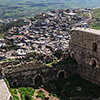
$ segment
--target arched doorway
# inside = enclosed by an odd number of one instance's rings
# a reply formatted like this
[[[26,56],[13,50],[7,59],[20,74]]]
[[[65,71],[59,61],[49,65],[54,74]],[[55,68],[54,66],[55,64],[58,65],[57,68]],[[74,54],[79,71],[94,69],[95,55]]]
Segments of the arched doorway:
[[[92,44],[92,48],[94,52],[95,51],[96,53],[97,49],[97,44],[95,42]]]
[[[13,82],[13,87],[17,87],[17,82],[15,82],[17,81]]]
[[[43,83],[42,78],[39,74],[37,77],[36,75],[35,81],[35,85],[41,85]]]
[[[60,70],[57,74],[57,79],[65,79],[66,78],[66,74],[65,70]]]
[[[74,52],[72,51],[70,55],[72,59],[73,58],[74,60],[75,55],[74,57]]]
[[[65,71],[59,73],[59,79],[64,79],[65,77],[64,78],[65,74],[64,76],[65,73],[63,72]]]

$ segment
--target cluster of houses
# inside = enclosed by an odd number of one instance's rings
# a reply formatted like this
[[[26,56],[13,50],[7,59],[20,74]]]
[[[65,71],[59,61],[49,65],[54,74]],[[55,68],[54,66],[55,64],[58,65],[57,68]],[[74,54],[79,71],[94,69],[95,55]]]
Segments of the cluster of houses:
[[[17,19],[9,18],[2,18],[0,21],[2,23],[8,23],[12,22],[17,21]]]
[[[60,49],[64,51],[66,51],[69,47],[70,33],[70,29],[71,29],[80,25],[80,27],[88,27],[87,23],[85,22],[84,24],[84,20],[82,16],[76,16],[83,11],[80,9],[67,9],[63,10],[55,10],[45,13],[40,13],[34,18],[39,18],[35,21],[32,21],[28,19],[23,19],[25,20],[25,24],[24,26],[19,28],[17,27],[12,27],[8,32],[6,37],[5,35],[5,38],[6,40],[11,42],[15,48],[14,50],[9,51],[6,53],[6,57],[10,57],[7,55],[13,56],[11,55],[18,56],[22,56],[28,54],[26,53],[35,52],[42,53],[48,55],[52,55],[56,50]],[[3,45],[5,45],[4,43]]]

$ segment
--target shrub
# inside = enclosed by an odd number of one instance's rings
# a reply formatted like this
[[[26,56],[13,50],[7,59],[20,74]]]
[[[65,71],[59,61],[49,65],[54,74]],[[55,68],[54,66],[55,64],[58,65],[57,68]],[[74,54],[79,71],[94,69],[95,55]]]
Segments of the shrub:
[[[10,58],[7,60],[11,61],[15,60]]]
[[[11,88],[10,91],[12,95],[15,94],[17,94],[17,92],[15,88]]]
[[[16,60],[14,60],[14,62],[19,62]]]
[[[3,62],[6,62],[8,60],[3,60]]]
[[[33,100],[32,96],[30,95],[25,95],[25,99],[28,100]]]
[[[14,95],[13,96],[13,100],[19,100],[18,96]]]
[[[57,95],[55,94],[52,95],[55,97],[57,97]]]
[[[8,72],[11,72],[12,70],[13,69],[9,69]]]
[[[10,87],[9,84],[8,80],[5,78],[4,77],[4,81],[6,82],[8,89]]]
[[[41,87],[38,87],[38,89],[41,89]]]
[[[24,98],[29,98],[27,99],[32,100],[34,99],[32,97],[34,93],[34,89],[29,87],[19,87],[18,90],[19,88],[19,92],[21,95],[21,99],[24,100],[26,99]]]
[[[36,96],[37,98],[42,97],[40,98],[44,99],[45,95],[43,91],[41,90],[37,92],[38,94]]]
[[[21,100],[25,100],[25,95],[23,94],[21,94]]]
[[[40,98],[44,99],[45,95],[46,94],[40,93],[39,92],[36,96],[37,98],[42,97]]]
[[[52,96],[54,94],[50,93],[49,92],[49,96]]]

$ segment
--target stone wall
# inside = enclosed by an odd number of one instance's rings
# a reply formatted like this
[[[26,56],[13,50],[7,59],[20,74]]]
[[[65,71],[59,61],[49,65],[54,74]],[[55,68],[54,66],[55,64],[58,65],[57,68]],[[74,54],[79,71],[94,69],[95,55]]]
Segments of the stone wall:
[[[35,62],[29,62],[31,63],[27,63],[20,66],[15,67],[15,68],[13,67],[11,72],[7,72],[6,70],[4,71],[5,75],[5,76],[8,80],[10,84],[10,86],[14,86],[14,84],[17,86],[34,86],[36,85],[35,80],[37,76],[40,76],[42,80],[42,82],[43,84],[53,80],[55,80],[59,79],[59,75],[62,71],[64,74],[64,78],[70,77],[69,76],[74,74],[76,73],[77,65],[70,64],[64,65],[59,65],[51,67],[49,67],[41,63]]]
[[[78,63],[78,67],[77,71],[80,75],[81,76],[86,79],[96,84],[100,84],[100,33],[99,35],[100,31],[95,30],[91,29],[75,29],[71,31],[70,49],[70,55],[72,56],[73,53],[75,59],[76,59]],[[97,45],[93,46],[94,42]],[[94,49],[95,47],[95,51]]]

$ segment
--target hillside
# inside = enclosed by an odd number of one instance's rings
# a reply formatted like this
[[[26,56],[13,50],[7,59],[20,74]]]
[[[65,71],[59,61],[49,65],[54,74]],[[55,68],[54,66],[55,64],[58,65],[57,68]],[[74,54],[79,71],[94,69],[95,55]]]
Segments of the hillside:
[[[92,12],[92,17],[93,17],[89,24],[90,24],[90,27],[94,29],[100,30],[100,8],[96,8],[98,9],[93,9]]]
[[[35,15],[40,12],[46,12],[50,10],[57,9],[73,8],[91,8],[98,7],[100,4],[100,0],[99,1],[97,0],[69,0],[71,1],[67,0],[20,0],[22,1],[18,0],[0,0],[0,19],[5,18],[14,18],[18,19],[16,18],[30,17]]]

